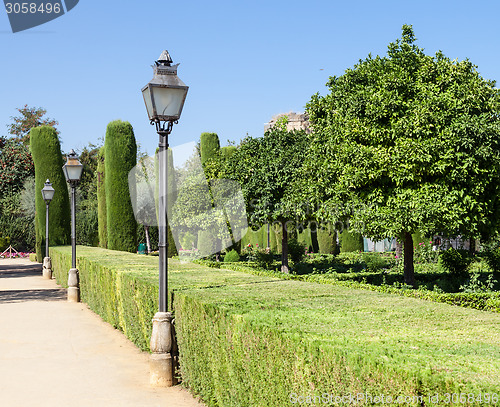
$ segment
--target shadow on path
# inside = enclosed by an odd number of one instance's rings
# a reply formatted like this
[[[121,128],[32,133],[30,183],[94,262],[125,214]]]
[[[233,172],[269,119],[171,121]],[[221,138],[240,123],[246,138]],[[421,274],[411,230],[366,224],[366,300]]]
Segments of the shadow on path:
[[[46,289],[33,288],[31,289],[22,289],[0,290],[0,304],[11,303],[16,303],[30,301],[56,301],[65,300],[67,295],[66,290],[62,288]],[[0,264],[0,279],[4,279],[37,277],[42,278],[42,264],[37,263],[33,264]]]
[[[23,277],[42,276],[42,264],[38,264],[40,263],[26,265],[22,264],[18,265],[7,264],[3,265],[0,262],[0,278],[12,278]]]
[[[0,291],[0,304],[5,303],[15,303],[29,301],[56,301],[65,300],[67,296],[67,291],[64,289],[37,289],[33,290],[20,290]]]

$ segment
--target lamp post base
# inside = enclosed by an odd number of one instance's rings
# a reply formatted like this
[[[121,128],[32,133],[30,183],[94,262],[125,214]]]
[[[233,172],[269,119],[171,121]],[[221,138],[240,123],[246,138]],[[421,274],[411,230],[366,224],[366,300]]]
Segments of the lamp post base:
[[[169,312],[157,312],[153,319],[153,329],[150,344],[150,348],[152,353],[150,357],[150,385],[154,387],[170,387],[177,384],[174,375],[174,360],[172,354],[173,343],[172,322],[172,314]]]
[[[49,257],[45,257],[43,261],[43,271],[42,275],[44,279],[52,279],[52,267],[51,258]]]
[[[79,274],[78,270],[79,269],[73,268],[69,270],[68,277],[68,302],[80,302],[79,276]]]

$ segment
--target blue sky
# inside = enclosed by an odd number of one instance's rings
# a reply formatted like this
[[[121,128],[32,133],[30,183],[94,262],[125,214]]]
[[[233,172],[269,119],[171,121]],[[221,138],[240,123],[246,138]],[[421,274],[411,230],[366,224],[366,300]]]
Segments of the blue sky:
[[[471,2],[442,0],[410,2],[406,1],[260,1],[182,1],[80,0],[79,4],[67,14],[48,23],[23,32],[12,34],[5,9],[0,12],[1,82],[0,117],[0,134],[7,135],[6,126],[17,113],[16,108],[25,105],[45,107],[48,117],[58,120],[63,150],[81,149],[90,142],[97,144],[104,135],[108,122],[117,119],[130,121],[143,151],[153,154],[158,142],[156,132],[149,124],[140,90],[153,76],[151,65],[164,49],[168,49],[175,63],[180,62],[178,76],[190,87],[182,117],[170,136],[170,144],[174,146],[197,140],[203,131],[217,132],[223,145],[229,140],[238,141],[247,134],[256,137],[263,135],[263,126],[274,114],[302,110],[314,92],[327,93],[325,85],[329,76],[339,75],[369,54],[384,55],[389,43],[400,37],[402,24],[412,24],[420,47],[429,55],[441,50],[452,59],[471,59],[485,79],[500,80],[500,35],[498,31],[500,4],[497,0]]]

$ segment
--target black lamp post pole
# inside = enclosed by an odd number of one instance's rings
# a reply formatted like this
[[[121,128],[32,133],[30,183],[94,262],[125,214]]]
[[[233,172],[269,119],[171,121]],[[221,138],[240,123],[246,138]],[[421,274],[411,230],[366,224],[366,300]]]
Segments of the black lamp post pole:
[[[155,122],[157,132],[159,136],[159,151],[158,155],[159,167],[159,254],[159,312],[168,312],[168,219],[168,146],[168,135],[171,133],[174,121],[163,122]]]
[[[76,208],[75,183],[71,181],[71,230],[72,252],[72,268],[76,270]]]
[[[44,257],[49,257],[49,203],[50,202],[46,201],[46,256]]]
[[[157,124],[157,129],[159,136],[159,312],[168,312],[168,223],[167,219],[168,203],[168,142],[168,138],[171,128],[171,123],[166,130]]]

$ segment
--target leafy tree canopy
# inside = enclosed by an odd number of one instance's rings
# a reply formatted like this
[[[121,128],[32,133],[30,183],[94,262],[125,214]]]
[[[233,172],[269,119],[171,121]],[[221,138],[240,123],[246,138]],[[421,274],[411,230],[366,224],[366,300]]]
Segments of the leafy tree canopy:
[[[3,197],[9,194],[16,193],[22,189],[24,181],[29,177],[34,175],[34,166],[30,151],[26,146],[13,139],[3,139],[4,143],[0,143],[0,196]]]
[[[307,144],[306,133],[302,130],[287,131],[286,126],[287,117],[284,117],[279,121],[260,138],[254,138],[248,137],[243,140],[240,145],[224,163],[223,177],[239,181],[247,204],[247,212],[250,216],[250,224],[259,227],[265,223],[275,221],[286,221],[294,218],[286,204],[287,200],[286,193],[295,179],[298,171],[302,164]]]
[[[18,116],[12,116],[13,123],[7,125],[9,134],[11,134],[16,140],[25,144],[29,144],[29,133],[32,128],[44,125],[50,126],[55,128],[58,124],[57,120],[42,117],[47,113],[46,110],[40,107],[30,107],[26,104],[24,107],[15,109],[21,114]],[[60,133],[56,130],[57,134]]]
[[[342,218],[350,218],[352,228],[374,238],[400,236],[420,230],[425,236],[437,232],[475,237],[488,235],[499,223],[500,156],[500,94],[493,81],[485,80],[470,61],[452,61],[440,52],[430,57],[416,46],[412,27],[404,25],[401,39],[389,44],[387,57],[368,57],[338,77],[331,77],[327,84],[330,93],[325,96],[314,95],[306,107],[314,130],[310,138],[310,150],[303,169],[304,179],[314,177],[314,182],[299,182],[296,190],[300,197],[317,205],[317,215],[335,221]]]

